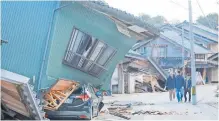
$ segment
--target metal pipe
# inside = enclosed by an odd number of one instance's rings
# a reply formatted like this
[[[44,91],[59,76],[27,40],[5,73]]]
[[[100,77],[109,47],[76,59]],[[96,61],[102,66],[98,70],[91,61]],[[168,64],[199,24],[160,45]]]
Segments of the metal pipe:
[[[61,7],[55,9],[53,12],[52,18],[50,22],[50,26],[48,31],[46,43],[44,52],[43,57],[42,64],[41,65],[39,78],[37,86],[37,92],[38,94],[40,89],[42,77],[44,65],[46,60],[46,56],[48,49],[48,45],[51,33],[52,26],[53,24],[54,16],[56,11],[68,6],[72,4],[73,3],[69,3],[69,4],[61,6]]]

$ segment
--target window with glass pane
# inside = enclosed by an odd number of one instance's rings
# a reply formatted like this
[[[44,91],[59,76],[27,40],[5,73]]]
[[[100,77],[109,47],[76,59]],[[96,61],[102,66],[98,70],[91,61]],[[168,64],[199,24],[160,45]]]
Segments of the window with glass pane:
[[[195,54],[195,59],[205,59],[205,55],[203,54]]]
[[[160,47],[159,50],[160,54],[159,52],[160,56],[161,57],[166,57],[166,48],[164,47]]]
[[[144,55],[147,55],[147,47],[144,47]]]
[[[100,76],[101,73],[107,70],[107,65],[116,52],[115,49],[109,46],[103,42],[75,28],[72,33],[65,56],[63,62],[65,64],[69,66],[73,67],[97,77]]]

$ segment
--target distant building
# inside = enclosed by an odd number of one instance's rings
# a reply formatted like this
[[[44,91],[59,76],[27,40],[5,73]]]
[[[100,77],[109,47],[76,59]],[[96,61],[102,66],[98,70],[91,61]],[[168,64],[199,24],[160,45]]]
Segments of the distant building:
[[[209,28],[205,26],[198,24],[193,24],[194,32],[194,38],[197,44],[198,44],[212,51],[212,53],[206,55],[204,60],[211,64],[215,66],[212,67],[207,69],[207,73],[206,71],[207,76],[206,76],[208,81],[211,82],[217,82],[219,81],[218,76],[218,61],[214,60],[210,60],[213,59],[210,57],[214,57],[218,56],[218,37],[219,31],[212,29]],[[184,22],[176,26],[181,29],[183,25],[184,30],[187,32],[189,28],[188,29],[189,23],[185,21],[186,22]],[[188,34],[185,35],[188,37]],[[200,54],[199,57],[201,57]]]
[[[148,42],[143,42],[143,41],[136,44],[135,45],[132,49],[137,52],[144,56],[149,60],[147,61],[152,61],[156,63],[155,65],[159,66],[160,70],[164,72],[168,75],[168,71],[171,67],[172,68],[178,69],[183,67],[183,65],[187,68],[186,71],[189,72],[190,70],[190,46],[191,48],[189,37],[188,29],[188,25],[187,21],[182,23],[175,26],[174,26],[167,24],[161,27],[161,30],[160,37],[154,40],[154,39]],[[218,65],[215,63],[209,62],[208,57],[213,54],[217,52],[218,40],[217,42],[218,36],[217,32],[208,28],[204,27],[200,25],[194,24],[194,37],[195,43],[194,48],[196,65],[197,71],[201,72],[202,76],[205,80],[207,79],[210,81],[218,81],[215,76],[213,77],[209,75],[215,75],[210,73],[216,73],[215,70],[217,70]],[[183,24],[184,28],[184,37],[182,42],[182,30],[181,28]],[[183,64],[182,55],[182,50],[184,46],[184,62]],[[150,60],[147,58],[151,58]]]

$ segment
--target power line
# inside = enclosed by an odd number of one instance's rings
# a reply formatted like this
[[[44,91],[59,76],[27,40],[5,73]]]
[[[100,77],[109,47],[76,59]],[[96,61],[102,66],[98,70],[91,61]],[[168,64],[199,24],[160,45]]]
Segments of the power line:
[[[172,0],[170,0],[171,2],[177,5],[186,10],[189,10],[187,9],[189,8],[185,7],[177,2],[175,2]]]
[[[197,3],[204,17],[203,18],[207,21],[208,25],[211,29],[214,29],[213,25],[211,24],[212,22],[206,17],[202,8],[198,0],[196,0]],[[177,2],[176,1],[178,0],[173,0],[175,1],[171,0],[169,1],[179,6],[187,11],[188,11],[188,8],[184,6]],[[191,13],[194,14],[199,15],[197,13],[193,12]],[[217,0],[217,4],[219,4],[219,0]]]
[[[170,0],[170,2],[171,2],[184,9],[187,11],[190,11],[188,10],[189,8],[184,6],[177,2],[175,1],[177,0],[172,1],[174,0]],[[193,12],[191,13],[194,14],[199,15],[197,13]]]
[[[206,17],[204,12],[198,0],[196,0],[197,3],[205,19],[206,19],[209,26],[210,27],[213,29],[215,28],[213,27],[211,23],[210,25],[210,22],[208,18]]]

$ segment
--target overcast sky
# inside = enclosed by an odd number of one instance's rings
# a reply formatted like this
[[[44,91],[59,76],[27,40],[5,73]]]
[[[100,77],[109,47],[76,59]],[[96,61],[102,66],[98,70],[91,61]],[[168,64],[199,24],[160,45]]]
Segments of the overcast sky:
[[[177,20],[183,21],[184,20],[188,20],[188,0],[105,0],[110,6],[123,10],[124,10],[137,16],[140,14],[138,13],[144,13],[149,15],[153,17],[154,16],[161,15],[165,17],[168,21]],[[193,21],[194,21],[199,17],[197,16],[203,15],[197,3],[197,1],[200,3],[201,7],[204,12],[205,15],[209,14],[207,13],[217,12],[219,11],[218,6],[219,8],[219,4],[217,4],[217,1],[219,0],[192,0],[193,14]]]

